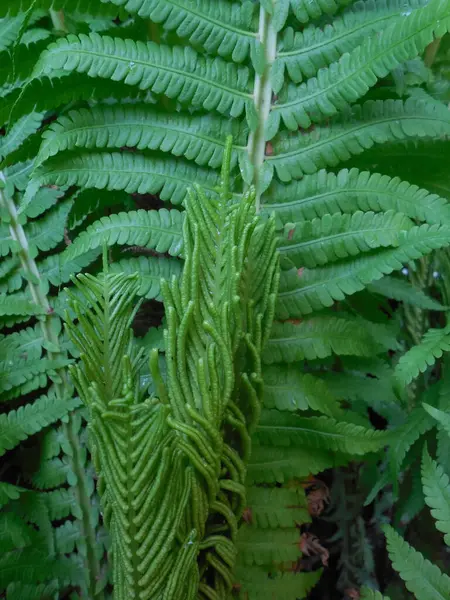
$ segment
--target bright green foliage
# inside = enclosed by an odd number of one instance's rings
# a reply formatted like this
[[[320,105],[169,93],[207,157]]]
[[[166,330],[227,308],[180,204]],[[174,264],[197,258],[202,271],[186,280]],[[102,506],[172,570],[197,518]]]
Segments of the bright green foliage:
[[[384,530],[386,535],[388,546],[388,551],[394,567],[403,579],[408,590],[413,593],[418,600],[448,599],[450,591],[450,577],[440,572],[439,568],[427,560],[418,552],[408,545],[394,529],[386,525]]]
[[[111,532],[116,599],[165,597],[178,598],[210,597],[213,592],[223,599],[231,592],[237,530],[245,503],[245,464],[250,456],[250,431],[255,427],[260,411],[261,386],[261,350],[270,333],[278,282],[277,258],[273,220],[262,224],[254,214],[254,192],[250,192],[239,205],[231,202],[229,192],[229,163],[224,164],[220,201],[208,200],[200,188],[187,199],[184,229],[185,262],[182,278],[163,285],[168,327],[166,332],[167,378],[165,382],[156,365],[158,352],[153,350],[150,360],[157,396],[147,399],[135,384],[142,352],[133,352],[130,326],[133,315],[132,301],[140,282],[135,275],[105,273],[102,278],[79,276],[76,285],[86,299],[72,299],[72,307],[81,324],[68,323],[69,334],[81,353],[81,366],[72,371],[82,398],[89,408],[92,445],[107,524]],[[287,560],[278,532],[274,546],[280,559]],[[226,517],[226,530],[217,533],[217,519]]]
[[[27,469],[22,444],[4,454],[9,471],[20,461],[19,477],[0,486],[10,513],[33,484],[45,500],[57,558],[67,549],[74,570],[50,580],[53,568],[45,555],[26,581],[17,582],[18,569],[8,570],[8,598],[64,595],[71,580],[81,598],[101,598],[107,578],[91,548],[104,552],[94,508],[85,548],[80,540],[83,513],[78,479],[89,462],[81,413],[70,430],[63,425],[56,438],[44,426],[65,415],[49,406],[31,425],[21,417],[34,414],[70,358],[58,356],[31,319],[44,317],[50,307],[59,315],[75,313],[68,303],[69,293],[87,325],[96,307],[113,305],[103,297],[105,281],[114,281],[147,300],[166,300],[166,325],[172,337],[162,339],[162,327],[153,327],[130,348],[130,359],[151,340],[164,355],[171,419],[152,378],[148,392],[162,402],[149,405],[127,369],[119,330],[110,331],[114,345],[101,351],[117,380],[115,395],[100,400],[114,403],[104,420],[99,414],[91,438],[113,431],[120,454],[96,456],[102,470],[105,517],[123,554],[111,556],[119,599],[129,581],[137,581],[142,598],[151,590],[135,574],[148,566],[161,576],[152,585],[169,586],[168,571],[181,598],[192,593],[177,582],[189,572],[221,594],[235,584],[241,598],[304,598],[321,573],[294,573],[288,560],[300,557],[293,523],[308,521],[303,507],[295,517],[284,506],[291,482],[377,450],[394,440],[387,454],[386,484],[404,469],[434,421],[421,407],[398,403],[399,386],[421,391],[446,344],[417,344],[428,326],[410,338],[405,312],[446,309],[448,298],[424,294],[424,283],[397,273],[407,266],[411,275],[450,246],[450,220],[447,164],[450,123],[445,94],[438,94],[420,54],[450,28],[449,0],[238,0],[9,0],[0,6],[0,123],[6,127],[0,146],[9,197],[17,199],[19,219],[49,304],[44,311],[32,301],[18,246],[1,214],[0,254],[0,398],[12,430],[0,442],[5,448],[25,437],[32,450],[44,449],[39,466]],[[264,219],[274,213],[282,265],[273,332],[261,356],[248,344],[251,361],[236,359],[237,381],[257,388],[258,401],[265,404],[261,428],[255,430],[246,474],[211,443],[212,431],[185,413],[183,399],[198,396],[198,360],[207,338],[201,326],[207,314],[222,335],[227,328],[211,311],[220,304],[224,287],[230,292],[241,258],[216,239],[215,225],[199,226],[197,235],[189,223],[204,223],[219,198],[220,170],[228,135],[232,135],[230,194],[234,207],[220,223],[233,221],[244,242],[243,225],[232,220],[250,208],[248,189],[256,188],[255,208],[263,218],[252,235],[254,268],[241,271],[242,281],[258,283],[239,290],[242,306],[265,295],[263,238],[257,238]],[[211,508],[211,519],[180,518],[175,508],[192,506],[191,490],[199,490],[200,516],[206,513],[206,496],[222,476],[242,485],[222,492],[225,506]],[[150,451],[144,440],[162,437],[145,482],[158,498],[152,509],[142,495],[130,500],[131,480]],[[230,432],[235,425],[245,442],[253,412],[224,412],[214,426],[228,417],[224,444],[243,454],[243,445]],[[245,477],[255,518],[235,537]],[[61,290],[81,270],[96,293],[86,298],[78,289]],[[198,234],[203,248],[198,268],[189,261],[194,248],[182,244],[182,227],[192,242]],[[374,432],[367,416],[368,405],[388,420],[388,433]],[[216,518],[225,511],[234,542],[223,542]],[[97,277],[101,247],[107,245],[109,254],[109,275]],[[53,334],[75,359],[77,352],[53,319]],[[266,379],[265,395],[251,375],[254,360]],[[191,216],[185,219],[185,198],[197,184],[203,193],[187,203]],[[109,493],[120,502],[122,521],[114,521]],[[88,468],[86,501],[95,503],[92,474]],[[230,575],[236,547],[245,549],[234,576]],[[401,386],[396,385],[387,351],[393,352]],[[438,436],[438,457],[446,456],[443,425]],[[116,297],[124,325],[133,313]],[[179,426],[188,440],[175,457]],[[221,348],[215,359],[220,370],[228,355]],[[133,511],[140,510],[146,527],[134,523]],[[207,270],[212,255],[224,269]],[[209,547],[201,547],[212,531],[218,534]],[[151,545],[138,548],[136,531]],[[142,426],[143,437],[123,432]],[[190,309],[187,298],[195,297],[201,303]],[[404,302],[398,312],[387,299]],[[215,597],[210,589],[201,588],[202,597]],[[168,539],[168,524],[180,533]],[[136,463],[124,461],[126,447]],[[196,519],[197,541],[189,537]],[[150,382],[145,367],[139,381]],[[122,471],[108,476],[107,465]],[[250,331],[250,318],[241,328]],[[205,299],[216,291],[211,305]]]
[[[445,328],[440,330],[432,329],[426,332],[420,344],[414,347],[401,357],[395,371],[396,377],[401,385],[405,385],[409,383],[422,372],[422,373],[431,365],[433,365],[436,359],[442,356],[443,352],[450,350],[450,343],[449,330]]]

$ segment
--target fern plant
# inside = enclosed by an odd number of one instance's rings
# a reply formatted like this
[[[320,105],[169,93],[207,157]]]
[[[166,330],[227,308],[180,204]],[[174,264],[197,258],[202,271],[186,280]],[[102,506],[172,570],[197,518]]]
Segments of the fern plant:
[[[409,591],[419,600],[444,599],[450,598],[450,577],[441,571],[438,566],[432,563],[405,541],[399,533],[389,525],[385,525],[384,529],[387,541],[387,548],[395,570],[399,573]],[[449,478],[444,469],[437,461],[432,459],[426,447],[425,447],[422,458],[421,477],[425,501],[436,523],[437,530],[443,533],[444,542],[448,546],[450,540],[449,536],[450,528],[450,489]],[[448,412],[442,411],[425,403],[424,408],[438,423],[441,433],[447,437],[450,433]],[[361,597],[368,600],[382,597],[367,588]]]
[[[0,8],[6,30],[11,26],[20,42],[5,34],[0,93],[0,112],[10,140],[2,152],[9,195],[16,193],[19,218],[30,220],[27,235],[39,240],[37,266],[48,287],[49,304],[58,316],[67,309],[67,294],[60,289],[73,273],[86,269],[96,273],[100,250],[106,243],[111,255],[110,273],[138,273],[135,293],[148,300],[161,300],[160,278],[179,277],[185,252],[182,233],[186,215],[181,203],[194,183],[199,183],[208,202],[216,198],[227,135],[233,135],[230,192],[238,205],[254,185],[256,212],[264,217],[274,213],[281,257],[281,274],[273,329],[262,356],[266,386],[263,416],[255,432],[247,476],[249,522],[243,528],[235,583],[243,597],[261,597],[264,593],[295,598],[303,595],[318,576],[293,572],[302,514],[286,519],[289,488],[280,486],[377,449],[389,439],[374,433],[359,400],[376,385],[386,392],[381,412],[392,414],[397,397],[385,352],[399,350],[396,325],[377,311],[375,315],[353,307],[376,294],[378,299],[393,292],[412,305],[436,308],[434,301],[390,274],[450,243],[446,188],[427,190],[428,181],[411,183],[394,175],[378,173],[373,159],[360,169],[342,162],[361,163],[383,143],[383,153],[406,152],[403,142],[421,140],[412,154],[446,143],[450,125],[447,109],[419,77],[405,98],[394,84],[435,37],[441,37],[449,28],[450,6],[448,0],[365,1],[327,0],[264,0],[257,2],[142,0],[85,1],[15,0]],[[27,310],[29,294],[6,239],[0,281],[5,298],[5,327],[12,323],[11,305]],[[169,350],[156,327],[139,344],[156,343],[163,352]],[[268,491],[261,484],[270,485],[276,513],[267,515]],[[50,118],[41,139],[36,113]],[[351,401],[354,411],[342,410],[341,400]],[[14,323],[19,327],[24,315],[15,315]],[[404,412],[401,432],[409,429]],[[19,138],[25,142],[19,149],[12,140]]]

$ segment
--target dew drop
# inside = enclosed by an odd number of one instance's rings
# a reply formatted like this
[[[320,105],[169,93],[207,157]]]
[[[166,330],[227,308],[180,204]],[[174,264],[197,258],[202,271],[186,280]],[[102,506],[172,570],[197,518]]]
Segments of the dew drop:
[[[129,67],[131,69],[133,69],[135,65],[135,62],[131,61],[130,60]]]

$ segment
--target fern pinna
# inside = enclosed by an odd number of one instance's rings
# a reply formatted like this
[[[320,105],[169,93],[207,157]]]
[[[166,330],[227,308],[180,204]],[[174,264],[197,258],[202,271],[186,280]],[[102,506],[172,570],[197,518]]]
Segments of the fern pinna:
[[[385,359],[387,351],[400,351],[395,323],[380,311],[367,311],[370,301],[395,294],[405,302],[433,310],[441,306],[392,273],[450,243],[446,187],[430,181],[430,170],[410,169],[438,147],[445,152],[450,124],[441,90],[429,82],[427,66],[418,58],[434,38],[441,37],[450,27],[450,3],[446,0],[263,0],[259,2],[143,0],[34,0],[11,0],[1,7],[0,121],[7,125],[1,153],[10,197],[13,192],[27,237],[36,240],[36,265],[47,287],[50,306],[60,317],[68,306],[66,293],[61,289],[75,272],[98,269],[99,249],[108,244],[111,256],[110,274],[138,272],[137,294],[148,300],[162,300],[160,278],[180,277],[182,258],[183,199],[195,182],[209,199],[216,198],[227,135],[233,135],[231,195],[239,203],[250,186],[256,187],[256,211],[265,217],[273,213],[280,240],[281,272],[273,331],[262,355],[266,384],[263,415],[253,435],[253,448],[247,472],[248,508],[238,544],[241,556],[233,583],[243,597],[303,597],[319,574],[298,573],[292,565],[299,557],[297,524],[305,521],[304,512],[289,509],[291,491],[305,502],[298,480],[382,446],[389,438],[374,433],[366,413],[369,401],[408,437],[407,410],[394,422],[399,387],[391,384],[392,370]],[[5,344],[24,339],[30,299],[7,229],[2,231],[0,281],[4,297]],[[24,386],[33,372],[34,391],[48,384],[41,373],[28,370],[15,389],[23,404],[33,402]],[[379,490],[402,466],[406,446],[398,435],[389,473],[377,485]],[[139,344],[154,343],[168,352],[159,328],[152,328]],[[91,583],[97,576],[96,561],[87,560]],[[73,477],[62,491],[55,481],[52,491],[72,492]],[[40,573],[30,576],[30,583],[45,584]],[[3,580],[17,588],[17,573]],[[76,575],[72,582],[81,596],[84,592]],[[340,400],[346,400],[354,410],[343,411]],[[393,156],[408,157],[405,169]],[[75,350],[63,336],[63,342],[76,357]],[[386,157],[395,167],[384,171]],[[26,314],[10,313],[12,305]],[[424,422],[417,411],[413,423]],[[102,593],[103,578],[94,593]],[[38,333],[26,330],[33,341]],[[94,523],[90,535],[99,535]]]

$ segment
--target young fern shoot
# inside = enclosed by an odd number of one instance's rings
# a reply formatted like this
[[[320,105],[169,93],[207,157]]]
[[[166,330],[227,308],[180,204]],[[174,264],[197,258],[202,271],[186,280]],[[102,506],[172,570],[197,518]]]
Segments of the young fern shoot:
[[[165,334],[167,378],[159,370],[157,349],[150,353],[150,366],[157,394],[149,398],[138,386],[138,372],[143,353],[135,352],[130,327],[134,313],[133,300],[140,286],[136,276],[106,272],[98,277],[80,275],[74,282],[84,298],[80,303],[72,294],[71,304],[79,323],[66,318],[69,335],[81,353],[81,362],[71,370],[81,397],[89,408],[91,441],[107,525],[111,531],[114,574],[115,600],[162,598],[169,600],[226,599],[232,591],[238,529],[246,503],[245,491],[246,465],[250,455],[250,434],[259,419],[262,391],[261,353],[271,329],[279,278],[274,220],[255,215],[255,189],[251,189],[239,203],[234,202],[230,190],[231,137],[227,141],[218,200],[207,197],[199,186],[189,191],[185,204],[186,212],[183,229],[185,265],[181,278],[162,283],[167,322]]]

